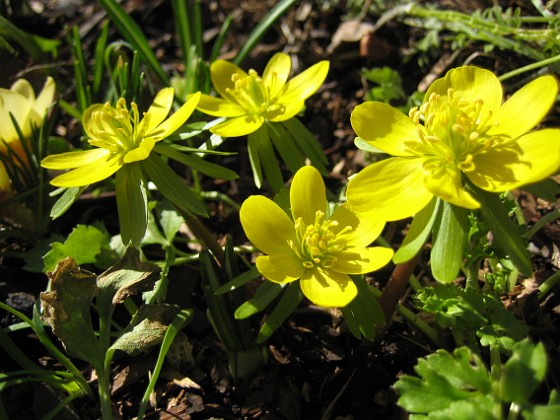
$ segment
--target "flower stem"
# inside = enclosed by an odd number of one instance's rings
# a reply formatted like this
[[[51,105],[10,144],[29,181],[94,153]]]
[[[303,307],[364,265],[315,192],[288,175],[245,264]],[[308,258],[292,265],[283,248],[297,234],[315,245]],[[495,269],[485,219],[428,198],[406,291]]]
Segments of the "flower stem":
[[[505,80],[523,73],[529,71],[535,70],[541,67],[543,67],[554,63],[560,61],[560,55],[556,55],[556,56],[535,62],[525,66],[516,69],[500,76],[497,78],[501,81]]]

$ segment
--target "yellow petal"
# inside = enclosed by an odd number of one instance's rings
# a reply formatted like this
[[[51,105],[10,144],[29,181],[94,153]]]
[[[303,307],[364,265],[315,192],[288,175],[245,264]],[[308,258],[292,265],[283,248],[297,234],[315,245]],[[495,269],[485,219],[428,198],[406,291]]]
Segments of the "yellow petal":
[[[221,98],[213,97],[209,95],[202,94],[199,102],[197,106],[197,109],[202,112],[209,115],[223,117],[235,117],[239,116],[244,115],[247,111],[236,103],[227,101]]]
[[[497,124],[495,127],[489,130],[488,134],[504,134],[514,138],[518,137],[527,132],[537,125],[548,112],[556,100],[558,89],[558,85],[556,79],[552,76],[548,75],[540,77],[524,86],[513,95],[502,106],[491,121],[490,124]]]
[[[455,170],[447,167],[443,167],[435,170],[424,178],[424,183],[427,189],[433,194],[453,204],[470,209],[478,208],[481,205],[465,190],[463,185],[462,174],[459,170]]]
[[[55,186],[68,188],[88,185],[105,179],[110,177],[122,167],[122,163],[119,155],[109,155],[106,159],[97,161],[94,162],[58,176],[51,181],[51,184]]]
[[[352,301],[357,294],[357,289],[355,285],[348,275],[339,273],[332,270],[324,269],[309,269],[305,271],[300,281],[300,286],[304,295],[312,302],[317,305],[324,307],[341,307],[345,306]]]
[[[214,87],[220,96],[227,100],[235,102],[231,95],[227,91],[228,89],[232,89],[236,86],[232,80],[233,74],[238,74],[240,79],[248,76],[248,74],[236,65],[224,60],[217,60],[212,63],[210,69],[211,79]]]
[[[347,246],[351,247],[362,248],[372,243],[381,233],[385,225],[385,221],[376,217],[375,212],[365,213],[358,215],[351,209],[348,203],[344,203],[335,210],[331,218],[338,222],[338,230],[332,230],[336,233],[347,226],[352,226],[352,231],[345,235]]]
[[[336,254],[337,259],[332,269],[340,273],[351,274],[363,274],[378,270],[388,264],[391,260],[394,253],[392,249],[383,247],[370,247],[368,248],[350,248],[342,252]]]
[[[62,170],[75,168],[87,165],[94,162],[107,159],[109,151],[99,148],[89,150],[75,151],[47,156],[41,162],[41,166],[44,168],[54,170]]]
[[[200,92],[193,93],[182,106],[167,119],[157,126],[153,132],[148,132],[147,135],[154,138],[158,141],[169,136],[179,129],[187,120],[195,109],[200,99]]]
[[[422,167],[423,159],[419,158],[391,158],[373,164],[360,171],[348,184],[347,199],[351,208],[359,214],[373,212],[375,217],[389,221],[398,220],[411,216],[427,205],[433,196],[423,185],[424,171]]]
[[[150,137],[143,139],[138,147],[129,151],[124,155],[123,162],[124,164],[140,161],[148,158],[156,142],[156,140]]]
[[[482,115],[486,115],[490,112],[495,113],[499,108],[501,104],[503,96],[503,91],[499,80],[491,71],[473,66],[463,66],[448,71],[444,78],[437,79],[429,88],[426,94],[426,99],[430,98],[432,93],[444,96],[448,95],[448,90],[452,89],[457,97],[468,102],[474,102],[481,99],[483,100]]]
[[[298,100],[285,103],[277,103],[283,106],[282,112],[278,112],[277,108],[273,108],[273,111],[267,111],[264,115],[266,119],[272,122],[278,122],[285,121],[293,117],[299,113],[303,109],[304,105],[304,101],[296,101]]]
[[[139,130],[142,130],[144,125],[146,125],[145,129],[147,134],[152,133],[152,131],[158,127],[165,120],[169,113],[173,104],[174,96],[174,88],[168,87],[159,91],[150,107],[143,118],[140,123]]]
[[[268,62],[262,76],[263,82],[269,90],[270,97],[274,98],[285,85],[290,73],[291,67],[291,59],[286,53],[277,53]]]
[[[329,61],[321,61],[293,78],[286,83],[285,91],[281,93],[281,97],[280,101],[283,103],[289,103],[295,101],[301,101],[306,99],[318,90],[323,83],[327,75],[329,68]]]
[[[539,181],[557,172],[560,168],[560,129],[543,129],[525,135],[519,138],[516,144],[517,150],[506,150],[492,149],[485,153],[480,153],[474,156],[473,162],[476,170],[467,174],[470,180],[480,188],[493,192],[502,192],[517,188],[523,185]]]
[[[289,243],[291,241],[295,243],[295,229],[294,224],[286,213],[275,203],[271,200],[263,196],[253,195],[246,199],[243,203],[240,210],[240,218],[242,226],[248,239],[258,248],[266,254],[287,254],[292,253]]]
[[[291,252],[290,253],[276,254],[268,256],[259,256],[256,260],[256,266],[259,272],[266,278],[271,281],[278,283],[286,283],[294,281],[298,279],[302,276],[305,269],[301,260],[297,257],[295,253]]]
[[[405,142],[415,142],[419,141],[416,126],[409,117],[387,104],[376,102],[366,102],[355,107],[351,115],[351,123],[354,130],[358,136],[376,148],[394,156],[411,156],[413,155],[405,145]]]
[[[227,120],[211,128],[210,131],[215,134],[222,137],[237,137],[246,135],[254,132],[260,128],[264,122],[264,119],[259,115],[242,115],[244,116],[235,117]]]
[[[315,223],[316,213],[318,210],[326,214],[326,193],[323,180],[318,170],[311,166],[304,166],[297,171],[293,179],[290,190],[290,199],[291,209],[294,221],[301,217],[306,225],[312,225]]]
[[[33,108],[40,118],[41,122],[52,103],[54,99],[56,88],[55,82],[53,78],[47,77],[44,85],[42,90],[34,103]]]
[[[9,143],[13,141],[19,141],[19,137],[12,120],[10,113],[14,117],[23,133],[24,137],[28,137],[32,131],[28,120],[28,116],[32,106],[32,103],[19,93],[4,89],[0,89],[0,139],[1,139]]]
[[[21,95],[29,101],[34,103],[35,99],[35,94],[32,85],[25,79],[19,79],[14,82],[10,88],[11,91],[20,95]]]

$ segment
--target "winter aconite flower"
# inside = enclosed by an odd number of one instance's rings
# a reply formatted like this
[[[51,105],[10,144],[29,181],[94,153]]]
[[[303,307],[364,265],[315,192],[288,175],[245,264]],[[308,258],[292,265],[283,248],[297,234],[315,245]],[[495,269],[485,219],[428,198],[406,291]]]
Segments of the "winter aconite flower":
[[[385,223],[369,215],[360,218],[346,205],[340,205],[330,216],[327,206],[325,187],[319,172],[311,166],[305,166],[295,173],[290,190],[291,218],[274,202],[263,196],[250,196],[243,204],[240,211],[241,222],[249,240],[263,252],[269,255],[259,256],[256,261],[257,270],[268,280],[278,283],[286,283],[299,280],[302,292],[311,301],[318,305],[326,307],[341,307],[346,305],[357,295],[357,289],[349,275],[366,273],[379,269],[389,262],[393,254],[391,249],[380,247],[367,247],[381,232]]]
[[[319,89],[328,74],[329,61],[321,61],[289,80],[292,63],[290,57],[283,53],[277,53],[270,59],[261,77],[254,69],[246,72],[234,64],[223,60],[216,60],[210,67],[211,78],[215,89],[220,97],[202,95],[197,109],[207,114],[226,119],[210,127],[211,132],[221,137],[235,137],[248,135],[248,150],[256,186],[261,187],[263,177],[267,179],[273,190],[278,191],[284,183],[274,150],[274,147],[292,173],[304,165],[307,157],[322,173],[326,173],[325,167],[326,159],[320,145],[310,132],[294,117],[303,109],[305,100]]]
[[[117,206],[122,240],[125,245],[131,241],[133,245],[139,245],[146,231],[147,225],[147,203],[146,180],[152,181],[163,196],[183,211],[206,215],[206,210],[199,197],[193,193],[178,175],[157,155],[162,155],[185,163],[181,153],[171,145],[159,143],[180,128],[193,112],[198,102],[200,93],[193,94],[186,103],[168,118],[174,99],[174,88],[164,88],[158,93],[149,109],[141,116],[136,104],[133,101],[128,109],[125,99],[120,98],[114,108],[111,104],[94,104],[87,109],[83,116],[83,124],[89,143],[93,149],[63,153],[46,157],[41,163],[44,168],[56,170],[72,169],[52,179],[51,184],[65,188],[80,187],[104,180],[115,174]],[[188,162],[196,162],[195,156]]]
[[[16,166],[28,165],[26,147],[22,144],[22,140],[30,141],[34,129],[39,129],[53,101],[55,92],[55,82],[51,77],[47,77],[45,84],[37,98],[31,85],[26,79],[19,79],[8,89],[0,89],[0,153],[5,161]],[[4,166],[0,160],[0,192],[10,188],[10,178]],[[15,125],[14,119],[20,131],[21,137]],[[33,149],[28,143],[27,150]]]
[[[326,78],[329,66],[328,61],[321,61],[288,81],[291,68],[291,59],[287,54],[277,53],[270,59],[261,77],[254,69],[246,72],[234,64],[223,60],[218,60],[212,63],[210,70],[212,81],[215,89],[221,98],[214,97],[203,94],[197,108],[201,111],[212,116],[225,117],[225,121],[213,127],[210,131],[223,137],[234,137],[246,135],[259,129],[265,121],[276,122],[285,121],[291,118],[301,111],[307,98],[317,91]]]
[[[173,104],[174,94],[173,88],[165,88],[158,93],[148,111],[141,117],[136,103],[132,102],[130,111],[124,98],[120,98],[115,107],[109,104],[94,104],[86,110],[83,116],[83,123],[89,144],[96,148],[83,151],[75,151],[46,157],[41,164],[44,168],[57,170],[72,169],[72,170],[56,177],[51,181],[52,185],[60,187],[76,187],[88,185],[108,178],[128,163],[143,161],[149,157],[156,143],[171,135],[184,124],[196,107],[200,93],[195,94],[177,111],[171,117],[167,118]]]
[[[437,80],[431,85],[420,108],[413,108],[407,116],[384,103],[368,102],[356,107],[351,116],[352,126],[359,137],[375,148],[394,157],[373,164],[361,171],[349,184],[347,196],[351,207],[359,212],[375,209],[389,220],[397,220],[418,212],[435,196],[455,205],[471,209],[479,207],[479,203],[465,188],[466,183],[490,192],[502,192],[544,179],[560,168],[560,129],[546,129],[531,131],[547,113],[555,101],[558,89],[556,79],[549,75],[540,77],[523,87],[502,104],[503,91],[499,79],[491,71],[471,66],[450,70],[445,77]]]

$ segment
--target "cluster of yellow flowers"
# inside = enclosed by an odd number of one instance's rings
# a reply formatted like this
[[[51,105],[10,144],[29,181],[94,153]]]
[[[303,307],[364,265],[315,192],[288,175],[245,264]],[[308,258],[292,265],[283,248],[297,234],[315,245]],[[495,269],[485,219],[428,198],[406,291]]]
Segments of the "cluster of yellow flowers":
[[[547,75],[537,78],[519,90],[504,103],[501,83],[491,71],[467,65],[452,70],[431,85],[421,107],[412,109],[407,116],[384,102],[367,102],[356,107],[351,116],[352,127],[361,139],[390,157],[372,164],[358,173],[348,184],[347,202],[330,209],[320,171],[309,165],[296,171],[291,184],[289,215],[273,201],[261,195],[248,197],[240,209],[240,219],[248,239],[265,254],[256,259],[257,269],[267,279],[278,284],[298,281],[305,296],[319,306],[345,306],[357,295],[357,289],[350,275],[368,273],[384,266],[391,261],[393,250],[369,245],[379,236],[387,221],[402,219],[416,214],[435,197],[457,206],[473,209],[481,206],[466,185],[495,193],[506,191],[544,179],[560,169],[560,129],[550,128],[531,132],[555,103],[558,87],[555,77]],[[116,106],[95,104],[83,116],[84,127],[93,149],[46,157],[41,166],[50,169],[73,169],[51,180],[53,185],[63,187],[83,186],[105,179],[129,164],[148,159],[156,144],[179,129],[195,109],[224,119],[210,129],[221,137],[237,137],[255,132],[265,124],[290,120],[303,108],[305,100],[321,86],[328,72],[328,61],[321,62],[288,81],[291,65],[290,57],[280,52],[271,59],[261,76],[254,70],[246,72],[228,61],[217,60],[209,70],[218,97],[196,93],[174,114],[166,119],[173,101],[173,88],[166,88],[159,92],[150,108],[141,118],[136,104],[132,103],[129,110],[122,98]],[[11,95],[27,107],[25,112],[2,89],[0,99],[3,107],[9,106],[24,132],[40,121],[53,96],[54,86],[50,80],[36,103],[28,87],[20,84]],[[15,131],[7,131],[6,114],[2,114],[0,137],[8,144],[16,141]],[[28,117],[19,119],[20,111]]]

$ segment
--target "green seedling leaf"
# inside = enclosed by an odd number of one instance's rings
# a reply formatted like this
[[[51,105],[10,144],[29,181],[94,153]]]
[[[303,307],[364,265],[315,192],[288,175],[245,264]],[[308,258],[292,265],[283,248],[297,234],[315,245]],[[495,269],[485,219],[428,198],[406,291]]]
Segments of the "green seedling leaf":
[[[138,310],[131,320],[129,325],[111,346],[110,349],[115,350],[121,350],[132,356],[145,352],[155,345],[161,343],[170,324],[174,319],[179,310],[177,305],[163,304],[144,305],[140,306]]]
[[[48,274],[51,281],[51,290],[40,294],[43,310],[43,320],[52,327],[54,333],[62,343],[69,354],[86,361],[95,366],[102,366],[104,354],[97,339],[92,326],[91,311],[92,300],[96,293],[96,275],[81,269],[71,257],[67,257],[58,264],[54,272]]]
[[[497,246],[507,253],[513,263],[524,275],[529,276],[532,272],[532,265],[530,255],[527,249],[526,242],[519,232],[518,227],[513,223],[499,198],[497,194],[490,193],[479,189],[473,190],[477,198],[481,204],[480,210],[484,219],[488,225],[493,234],[493,240]]]
[[[54,58],[58,52],[57,48],[61,41],[56,40],[52,40],[28,33],[20,29],[15,25],[3,16],[0,15],[0,37],[12,40],[18,43],[21,47],[25,49],[30,56],[37,58],[46,53],[50,53]]]
[[[188,212],[204,216],[208,215],[207,210],[201,200],[165,162],[160,158],[153,154],[149,158],[142,161],[141,165],[148,178],[156,185],[161,194],[182,210]]]
[[[283,294],[278,303],[272,312],[267,318],[260,329],[256,342],[261,343],[267,340],[285,321],[295,310],[299,305],[303,298],[303,294],[297,282],[292,282],[286,286]]]
[[[492,384],[489,372],[479,357],[466,347],[458,348],[451,354],[441,349],[423,359],[419,360],[415,368],[420,378],[404,375],[395,383],[394,387],[400,395],[398,402],[400,406],[412,413],[429,414],[436,414],[436,418],[442,418],[437,415],[438,411],[443,410],[453,414],[450,418],[465,418],[459,410],[469,406],[468,412],[478,408],[489,408],[491,414],[492,400],[484,401],[491,391]],[[483,409],[477,418],[493,418]],[[453,409],[453,404],[460,401],[464,401],[457,409]]]
[[[438,282],[447,283],[455,281],[463,262],[463,258],[466,247],[467,223],[468,210],[464,208],[455,206],[447,202],[443,201],[441,218],[438,224],[434,224],[433,239],[433,245],[431,253],[431,261],[432,273]]]
[[[441,202],[438,198],[434,197],[427,206],[414,216],[413,220],[405,237],[402,244],[394,255],[393,261],[396,265],[407,261],[413,258],[422,248],[426,242],[434,224],[440,215],[441,213]]]
[[[116,174],[116,190],[118,217],[122,240],[124,245],[128,245],[130,243],[134,246],[139,246],[146,233],[148,222],[147,196],[143,181],[141,168],[139,163],[132,163],[123,166]]]
[[[63,215],[79,197],[88,186],[82,187],[75,187],[66,189],[59,199],[55,202],[51,210],[50,215],[53,220]]]
[[[548,403],[548,405],[536,405],[523,410],[523,418],[527,420],[555,419],[560,418],[560,404],[558,391],[555,389],[551,391]]]
[[[251,281],[261,276],[260,274],[256,267],[257,266],[252,266],[251,269],[239,275],[229,282],[219,287],[215,292],[216,295],[219,295],[230,292],[237,289],[242,286]]]
[[[96,264],[97,258],[102,251],[109,248],[110,238],[108,233],[94,226],[79,225],[73,229],[64,243],[58,242],[52,242],[51,249],[44,257],[44,272],[53,271],[59,261],[67,257],[72,257],[76,264]]]
[[[521,404],[526,403],[546,375],[547,365],[547,359],[545,350],[542,343],[534,344],[527,339],[517,343],[513,348],[513,354],[505,364],[500,382],[501,395],[504,401]]]
[[[345,307],[341,308],[345,320],[351,332],[357,338],[361,340],[362,336],[371,341],[375,339],[376,328],[385,324],[385,319],[381,308],[377,298],[372,291],[372,288],[367,284],[363,278],[354,277],[354,282],[358,289],[358,295]]]
[[[263,310],[282,292],[284,285],[267,281],[264,281],[258,288],[252,298],[244,303],[236,310],[234,315],[236,319],[243,319],[255,314]]]
[[[179,231],[180,227],[185,223],[184,218],[180,215],[174,210],[162,210],[160,217],[160,224],[165,237],[169,243],[171,243]]]
[[[123,302],[129,296],[135,295],[141,292],[152,288],[159,277],[160,268],[154,264],[141,261],[139,251],[133,247],[129,247],[122,258],[118,262],[103,273],[97,278],[98,294],[98,299],[101,313],[105,305],[115,305]]]

